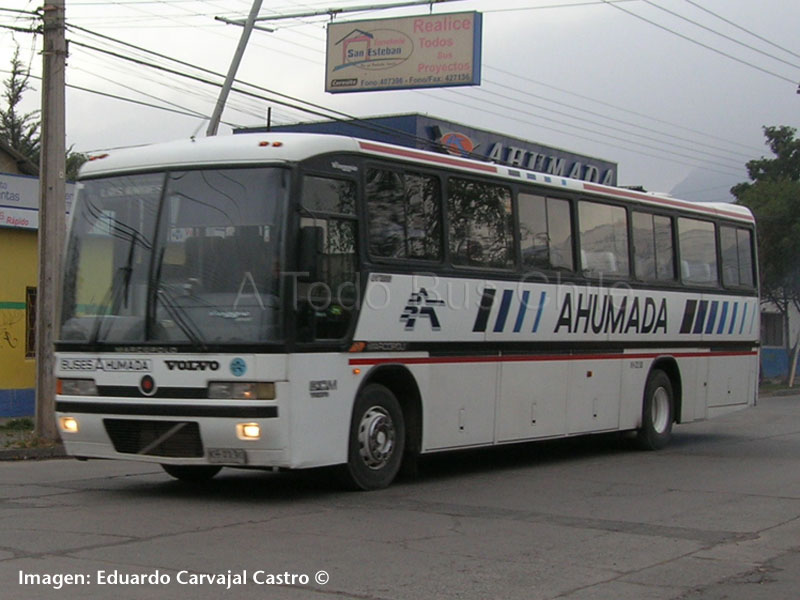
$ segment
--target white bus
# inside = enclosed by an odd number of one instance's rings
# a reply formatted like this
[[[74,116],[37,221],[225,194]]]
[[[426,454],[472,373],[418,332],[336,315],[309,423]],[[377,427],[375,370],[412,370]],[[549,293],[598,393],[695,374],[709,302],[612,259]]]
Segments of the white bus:
[[[272,133],[210,138],[108,152],[84,166],[69,228],[57,353],[57,419],[67,452],[76,457],[154,461],[177,479],[208,479],[224,466],[295,469],[336,465],[353,488],[387,487],[405,461],[432,452],[613,431],[632,431],[642,448],[659,449],[669,441],[673,424],[705,419],[754,404],[757,386],[759,329],[754,220],[745,207],[699,204],[432,152],[331,135]]]

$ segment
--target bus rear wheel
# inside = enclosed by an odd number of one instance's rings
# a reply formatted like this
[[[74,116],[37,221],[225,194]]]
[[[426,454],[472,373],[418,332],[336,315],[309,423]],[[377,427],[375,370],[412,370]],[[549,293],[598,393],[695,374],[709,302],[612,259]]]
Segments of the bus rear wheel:
[[[210,480],[221,470],[221,466],[197,465],[181,465],[161,464],[162,467],[166,473],[178,480],[189,482],[201,482]]]
[[[656,369],[652,371],[648,377],[644,390],[641,427],[637,432],[637,445],[643,450],[658,450],[664,448],[670,441],[674,416],[674,397],[671,380],[664,371]]]
[[[357,490],[373,490],[387,487],[395,478],[401,466],[405,444],[405,427],[403,415],[400,405],[395,396],[388,388],[379,384],[368,384],[359,394],[355,403],[351,420],[348,448],[348,461],[342,468],[343,481],[349,488]]]

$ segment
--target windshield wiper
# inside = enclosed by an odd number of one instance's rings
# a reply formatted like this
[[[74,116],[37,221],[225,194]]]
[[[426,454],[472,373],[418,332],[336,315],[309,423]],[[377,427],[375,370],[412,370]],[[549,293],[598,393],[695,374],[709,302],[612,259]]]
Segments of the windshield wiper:
[[[156,292],[156,300],[160,300],[169,315],[187,337],[193,345],[199,346],[201,350],[206,351],[207,347],[201,336],[200,331],[194,323],[176,303],[170,291],[165,287],[159,283]]]
[[[174,297],[167,287],[161,282],[161,274],[163,263],[165,248],[161,248],[159,252],[157,265],[150,282],[151,289],[154,290],[154,298],[152,314],[148,320],[154,324],[156,310],[155,306],[160,300],[168,314],[190,341],[193,344],[200,347],[203,351],[207,350],[207,346],[203,339],[199,329],[196,324],[192,321],[175,301]]]

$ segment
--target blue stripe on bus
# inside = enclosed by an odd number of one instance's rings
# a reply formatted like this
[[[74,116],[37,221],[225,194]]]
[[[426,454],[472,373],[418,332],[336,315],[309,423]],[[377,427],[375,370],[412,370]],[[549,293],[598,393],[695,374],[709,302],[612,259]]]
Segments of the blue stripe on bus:
[[[527,289],[522,294],[521,302],[514,328],[514,332],[516,333],[520,332],[523,324],[529,299],[530,293]]]
[[[703,327],[705,322],[705,318],[708,306],[708,301],[702,299],[699,303],[698,309],[693,331],[694,334],[698,334],[703,332]]]
[[[485,332],[489,317],[490,312],[493,304],[496,291],[495,289],[485,289],[482,296],[480,305],[473,328],[473,332]]]
[[[719,325],[716,334],[723,334],[728,310],[729,301],[724,301],[722,304],[722,310]]]
[[[697,306],[697,300],[686,300],[684,315],[680,329],[680,333],[685,334],[690,333],[694,319]]]
[[[493,331],[496,333],[504,330],[514,291],[512,290],[505,290],[503,293],[502,299],[499,311]]]
[[[719,303],[718,301],[713,301],[711,304],[711,310],[707,322],[706,326],[705,333],[708,334],[712,333],[715,325],[717,312]]]
[[[733,307],[733,311],[731,319],[730,326],[728,332],[728,334],[732,334],[733,332],[736,321],[738,309],[738,302],[734,302]]]
[[[542,290],[540,297],[539,304],[532,332],[537,332],[542,314],[545,303],[546,297],[546,292]]]
[[[742,320],[741,325],[739,329],[739,334],[742,334],[744,329],[744,325],[747,317],[748,307],[748,303],[744,303],[744,308]]]

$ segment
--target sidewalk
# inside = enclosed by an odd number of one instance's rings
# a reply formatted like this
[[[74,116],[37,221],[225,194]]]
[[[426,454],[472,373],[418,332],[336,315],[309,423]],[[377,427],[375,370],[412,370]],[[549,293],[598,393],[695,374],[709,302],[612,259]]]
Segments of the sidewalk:
[[[66,456],[63,445],[59,442],[51,445],[36,445],[36,440],[31,429],[9,429],[5,427],[11,422],[20,422],[20,418],[0,418],[0,461],[7,461],[41,459],[60,458]]]

